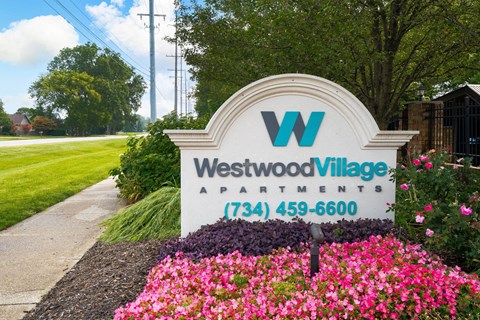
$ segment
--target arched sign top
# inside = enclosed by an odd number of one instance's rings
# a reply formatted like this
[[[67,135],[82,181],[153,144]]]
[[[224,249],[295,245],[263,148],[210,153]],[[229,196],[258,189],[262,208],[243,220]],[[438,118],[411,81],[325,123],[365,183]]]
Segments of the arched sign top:
[[[381,131],[369,111],[356,97],[343,87],[331,81],[316,76],[301,74],[283,74],[268,77],[257,81],[239,90],[226,101],[217,111],[208,124],[205,130],[164,130],[173,142],[182,149],[218,149],[230,127],[241,115],[255,104],[266,99],[288,96],[295,97],[307,97],[318,101],[328,106],[340,114],[343,119],[353,131],[358,144],[363,149],[396,149],[410,140],[418,131]]]

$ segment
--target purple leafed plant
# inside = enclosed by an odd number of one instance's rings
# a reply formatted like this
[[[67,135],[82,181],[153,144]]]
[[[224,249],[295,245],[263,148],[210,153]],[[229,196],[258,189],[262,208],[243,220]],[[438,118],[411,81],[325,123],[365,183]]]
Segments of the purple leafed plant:
[[[309,229],[310,224],[300,220],[289,222],[278,220],[270,220],[266,222],[251,222],[239,219],[226,221],[223,219],[214,224],[206,226],[182,239],[174,239],[161,248],[159,260],[163,260],[167,256],[174,257],[176,252],[183,252],[184,256],[197,260],[202,258],[228,254],[237,251],[244,255],[253,256],[270,254],[273,249],[290,247],[293,251],[300,250],[301,244],[311,241]],[[342,220],[335,223],[324,223],[320,224],[324,233],[326,243],[339,243],[367,240],[371,235],[385,235],[392,233],[398,236],[399,232],[394,226],[393,222],[389,220],[371,219],[360,219],[355,221]]]

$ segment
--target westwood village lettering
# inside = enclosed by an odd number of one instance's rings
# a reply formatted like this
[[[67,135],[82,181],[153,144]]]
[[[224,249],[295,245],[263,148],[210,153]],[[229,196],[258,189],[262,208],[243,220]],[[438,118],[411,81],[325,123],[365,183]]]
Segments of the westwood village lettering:
[[[212,178],[216,176],[223,177],[266,177],[273,176],[278,177],[287,176],[294,177],[298,176],[309,177],[313,177],[317,174],[322,177],[328,176],[337,177],[358,177],[364,181],[370,181],[376,176],[382,177],[388,173],[388,167],[386,163],[382,161],[378,162],[363,162],[349,161],[347,157],[327,157],[323,158],[313,157],[306,162],[301,163],[295,162],[284,163],[282,162],[253,162],[248,158],[241,162],[234,162],[230,163],[224,162],[220,162],[218,158],[198,160],[200,158],[194,158],[194,163],[198,178],[203,178],[205,176]]]

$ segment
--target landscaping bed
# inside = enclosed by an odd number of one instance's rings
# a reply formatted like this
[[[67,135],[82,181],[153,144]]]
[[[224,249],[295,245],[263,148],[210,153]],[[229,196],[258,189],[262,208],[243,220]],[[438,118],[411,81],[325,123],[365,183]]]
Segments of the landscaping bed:
[[[369,319],[386,318],[409,319],[477,319],[480,301],[480,283],[477,276],[464,273],[458,268],[447,267],[437,257],[426,252],[418,245],[399,242],[398,237],[403,238],[403,233],[387,220],[360,220],[321,224],[326,241],[320,248],[320,272],[312,279],[309,275],[309,243],[309,224],[302,221],[286,222],[276,220],[263,223],[240,220],[222,221],[209,225],[181,240],[148,240],[111,244],[97,243],[24,319],[111,319],[115,314],[115,319],[173,319],[179,316],[187,318],[272,319],[279,316],[286,319],[343,319],[364,318]]]
[[[143,290],[148,272],[158,261],[158,252],[164,241],[158,240],[149,240],[137,242],[126,242],[114,244],[108,244],[97,242],[82,258],[54,287],[42,300],[39,304],[24,317],[25,320],[56,319],[111,319],[118,307],[134,300]]]

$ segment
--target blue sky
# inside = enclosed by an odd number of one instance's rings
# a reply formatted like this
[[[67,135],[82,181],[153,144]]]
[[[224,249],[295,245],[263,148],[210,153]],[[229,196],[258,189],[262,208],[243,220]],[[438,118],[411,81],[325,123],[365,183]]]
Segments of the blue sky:
[[[120,53],[127,62],[136,68],[149,85],[149,34],[146,28],[147,18],[140,19],[138,13],[148,13],[148,0],[20,0],[5,0],[0,2],[0,98],[4,103],[4,107],[7,113],[14,113],[19,107],[34,107],[34,102],[28,95],[28,87],[46,72],[47,65],[62,48],[71,47],[91,41],[102,47],[107,46]],[[155,14],[166,14],[166,22],[159,17],[156,21],[157,29],[156,38],[156,70],[157,116],[161,116],[173,110],[174,82],[173,75],[174,59],[166,55],[174,55],[174,47],[163,39],[167,35],[172,35],[174,31],[173,25],[174,9],[173,0],[155,0]],[[144,116],[150,116],[149,95],[148,88],[142,100],[142,107],[138,113]],[[187,85],[191,90],[191,83]]]

